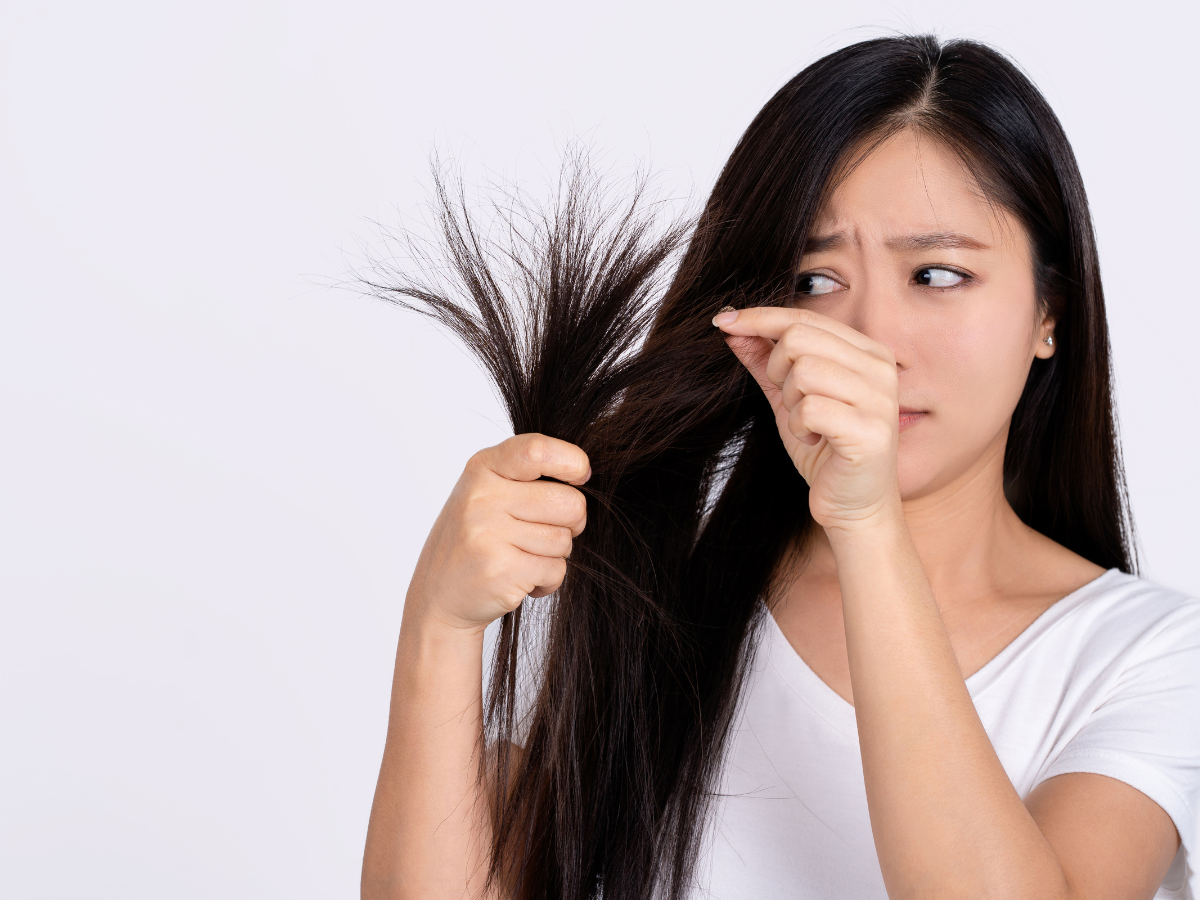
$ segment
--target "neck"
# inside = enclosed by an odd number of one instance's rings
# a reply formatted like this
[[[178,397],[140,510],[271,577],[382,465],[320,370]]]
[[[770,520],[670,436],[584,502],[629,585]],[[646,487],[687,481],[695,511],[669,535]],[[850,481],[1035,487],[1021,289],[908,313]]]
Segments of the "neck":
[[[936,596],[967,599],[995,592],[1008,582],[1033,534],[1021,521],[1008,503],[1003,491],[1003,464],[1005,443],[1002,435],[969,469],[945,485],[903,500],[906,523],[914,546]],[[823,573],[836,578],[836,566],[828,540],[823,530],[816,527],[810,560],[814,574]]]

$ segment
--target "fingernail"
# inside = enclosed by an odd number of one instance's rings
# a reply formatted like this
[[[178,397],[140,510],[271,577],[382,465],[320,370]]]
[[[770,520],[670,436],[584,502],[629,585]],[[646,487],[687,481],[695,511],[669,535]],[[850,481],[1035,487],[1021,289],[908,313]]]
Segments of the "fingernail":
[[[719,326],[731,323],[737,319],[738,311],[731,306],[726,306],[721,308],[716,316],[712,320],[713,326]]]
[[[589,467],[585,476],[581,483],[582,484],[587,482],[592,476],[592,469],[589,464]]]

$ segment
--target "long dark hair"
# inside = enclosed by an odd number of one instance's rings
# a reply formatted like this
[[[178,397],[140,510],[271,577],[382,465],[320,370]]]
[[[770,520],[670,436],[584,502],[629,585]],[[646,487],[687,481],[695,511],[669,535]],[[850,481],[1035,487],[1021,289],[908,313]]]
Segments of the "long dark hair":
[[[491,882],[517,897],[626,900],[686,893],[753,641],[748,638],[811,525],[805,484],[784,452],[768,403],[708,321],[724,303],[783,303],[793,299],[801,249],[834,175],[849,156],[903,128],[915,128],[957,151],[989,196],[1023,223],[1032,241],[1040,301],[1056,316],[1057,354],[1034,363],[1013,417],[1004,464],[1006,493],[1017,514],[1032,527],[1101,566],[1133,570],[1132,538],[1111,399],[1109,344],[1094,236],[1080,172],[1060,123],[1032,83],[1003,55],[978,43],[921,36],[869,40],[832,53],[802,71],[769,101],[741,138],[693,228],[655,228],[653,211],[638,197],[623,207],[607,204],[601,185],[579,166],[569,170],[556,205],[539,218],[508,206],[500,243],[478,228],[467,200],[439,184],[440,221],[451,285],[383,267],[366,279],[376,295],[435,317],[465,340],[495,380],[516,432],[538,431],[580,444],[592,460],[587,529],[576,543],[564,585],[546,604],[544,651],[525,728],[515,720],[520,609],[503,619],[486,708],[484,770],[491,797]]]

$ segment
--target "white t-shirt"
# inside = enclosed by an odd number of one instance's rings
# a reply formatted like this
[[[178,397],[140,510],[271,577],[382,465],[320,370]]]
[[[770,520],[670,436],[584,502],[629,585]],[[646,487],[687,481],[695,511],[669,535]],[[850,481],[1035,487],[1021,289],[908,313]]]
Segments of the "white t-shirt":
[[[1000,653],[965,681],[983,724],[1008,775],[1022,798],[1049,777],[1070,772],[1098,773],[1126,782],[1156,801],[1173,820],[1183,843],[1156,897],[1165,900],[1200,900],[1200,865],[1196,860],[1200,805],[1200,602],[1113,569],[1054,604]],[[754,664],[745,682],[690,900],[887,900],[869,822],[854,708],[820,680],[797,654],[768,613],[753,638],[757,643]],[[522,668],[536,665],[544,623],[535,604],[527,612]]]
[[[1054,604],[1005,649],[966,681],[984,727],[1021,798],[1047,778],[1070,772],[1100,773],[1130,784],[1158,803],[1175,823],[1183,843],[1156,897],[1200,900],[1195,852],[1200,805],[1200,602],[1113,569]],[[869,822],[854,708],[819,679],[791,646],[769,614],[756,635],[758,654],[745,686],[739,718],[730,739],[719,797],[714,802],[708,840],[695,873],[694,900],[877,900],[887,900]]]

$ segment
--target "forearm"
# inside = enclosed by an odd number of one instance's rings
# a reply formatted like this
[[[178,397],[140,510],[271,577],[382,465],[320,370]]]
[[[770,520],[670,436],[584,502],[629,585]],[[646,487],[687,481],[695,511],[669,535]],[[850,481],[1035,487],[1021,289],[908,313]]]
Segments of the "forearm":
[[[409,594],[399,640],[386,745],[370,820],[363,867],[362,894],[365,900],[395,900],[411,898],[471,898],[480,896],[487,865],[488,835],[487,804],[477,780],[482,714],[482,632],[467,632],[437,622],[417,611],[420,604]]]
[[[830,533],[842,595],[849,660],[870,816],[884,881],[893,900],[910,897],[1066,897],[1067,886],[1057,859],[1007,777],[973,706],[927,579],[903,522],[900,510],[865,531]]]
[[[433,526],[420,555],[405,602],[397,654],[387,739],[367,836],[362,879],[363,900],[480,900],[490,866],[491,829],[487,786],[481,784],[483,635],[485,626],[519,607],[526,597],[551,595],[562,583],[573,540],[586,526],[586,498],[575,486],[590,478],[590,462],[580,447],[538,434],[523,434],[473,455]]]

